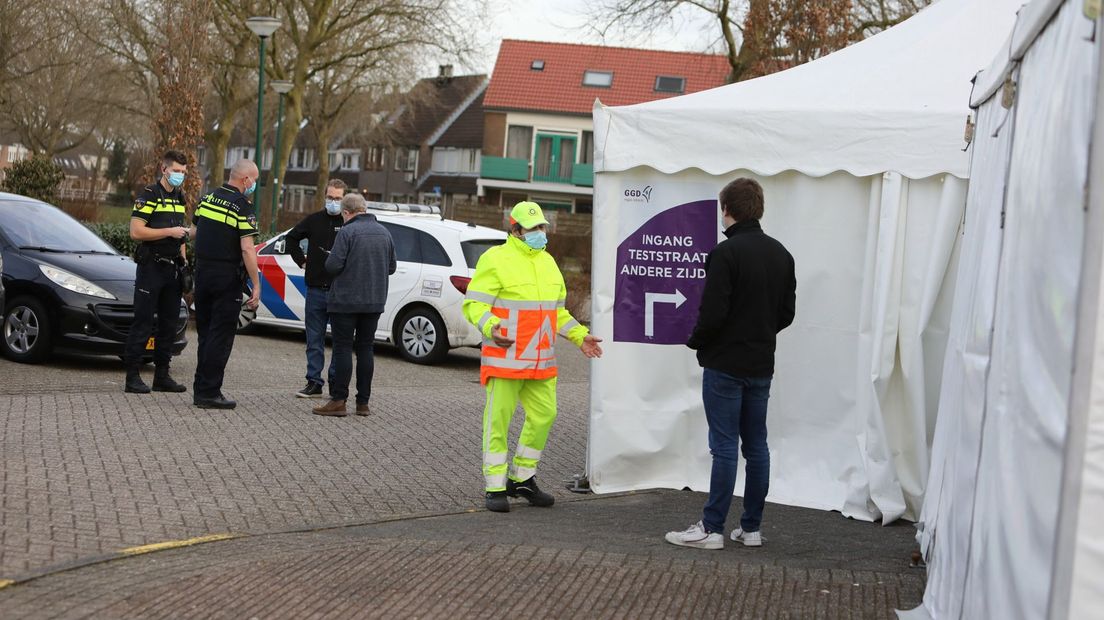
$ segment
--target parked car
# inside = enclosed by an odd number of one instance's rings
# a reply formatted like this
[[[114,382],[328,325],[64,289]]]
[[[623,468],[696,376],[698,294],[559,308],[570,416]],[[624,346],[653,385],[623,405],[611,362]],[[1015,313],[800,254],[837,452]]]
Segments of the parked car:
[[[3,258],[2,285],[6,292],[0,324],[0,352],[14,361],[32,363],[44,361],[55,351],[122,356],[129,328],[133,320],[133,294],[136,265],[79,222],[55,207],[43,202],[14,194],[0,193],[0,252]],[[173,345],[174,355],[186,347],[187,310],[182,300],[180,308],[180,328]],[[146,348],[152,351],[152,338]]]
[[[502,243],[507,236],[503,231],[444,219],[436,212],[425,212],[425,206],[370,203],[371,211],[391,234],[396,251],[397,271],[390,278],[387,300],[376,335],[377,341],[395,344],[404,358],[411,362],[427,364],[440,361],[451,348],[480,346],[483,336],[462,316],[461,305],[478,259],[489,248]],[[286,246],[286,231],[258,247],[258,263],[261,274],[261,304],[255,311],[243,307],[238,326],[244,328],[254,323],[305,329],[304,321],[306,288],[303,269],[294,262]]]

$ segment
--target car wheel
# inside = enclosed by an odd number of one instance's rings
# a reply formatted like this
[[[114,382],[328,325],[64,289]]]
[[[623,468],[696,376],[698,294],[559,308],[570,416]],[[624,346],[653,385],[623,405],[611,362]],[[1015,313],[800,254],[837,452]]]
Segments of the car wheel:
[[[448,336],[444,323],[436,312],[427,308],[415,308],[405,313],[397,324],[395,330],[395,341],[402,356],[409,361],[421,364],[432,364],[440,361],[448,352]]]
[[[248,286],[243,286],[241,308],[240,306],[237,329],[237,333],[248,333],[252,330],[257,314],[257,309],[251,309],[246,306],[246,303],[250,297],[251,291]]]
[[[5,355],[16,362],[27,363],[39,363],[48,358],[52,348],[52,330],[48,313],[43,305],[34,297],[20,297],[9,303],[0,323],[0,347]]]

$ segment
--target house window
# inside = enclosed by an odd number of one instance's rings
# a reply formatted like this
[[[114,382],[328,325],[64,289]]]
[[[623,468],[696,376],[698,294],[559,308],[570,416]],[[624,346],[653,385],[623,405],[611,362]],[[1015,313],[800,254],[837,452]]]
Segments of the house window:
[[[229,168],[242,159],[247,159],[255,161],[254,155],[255,151],[253,148],[245,147],[235,147],[228,150],[225,166]]]
[[[206,148],[201,146],[197,150],[197,164],[200,166],[206,166],[207,162],[207,153]]]
[[[361,155],[357,152],[346,152],[341,154],[341,166],[343,170],[358,170],[360,165],[359,159]]]
[[[612,86],[613,72],[590,70],[584,71],[583,86],[607,88]]]
[[[417,169],[418,148],[397,148],[396,157],[394,168],[397,171],[413,171]]]
[[[530,160],[532,150],[533,128],[528,126],[510,126],[508,130],[506,154],[506,158]]]
[[[292,151],[289,160],[289,169],[300,170],[312,170],[315,165],[315,155],[313,149],[297,148]]]
[[[545,66],[545,60],[533,60],[531,64],[531,70],[536,71],[543,71]]]
[[[386,157],[387,149],[380,146],[371,146],[368,151],[368,160],[366,163],[366,169],[371,170],[384,170],[386,165]]]
[[[592,131],[583,131],[582,133],[579,156],[579,163],[584,164],[592,164],[593,160],[594,140]]]
[[[682,94],[685,90],[685,78],[681,77],[667,76],[657,76],[654,88],[655,92]]]
[[[479,165],[480,149],[459,149],[452,147],[437,147],[433,149],[431,168],[434,172],[467,174],[466,173],[479,173]]]

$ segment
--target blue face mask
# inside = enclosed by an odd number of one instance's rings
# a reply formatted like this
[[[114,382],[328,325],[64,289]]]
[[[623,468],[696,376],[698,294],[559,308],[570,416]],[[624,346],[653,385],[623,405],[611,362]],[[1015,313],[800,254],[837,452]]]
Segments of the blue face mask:
[[[252,181],[251,185],[245,189],[244,194],[245,196],[249,196],[253,194],[256,188],[256,180]]]
[[[168,183],[173,187],[180,187],[183,183],[185,179],[185,172],[169,172],[167,176]]]
[[[325,209],[328,215],[332,216],[336,216],[340,214],[341,210],[341,202],[337,200],[325,200]]]
[[[527,233],[523,236],[524,242],[531,248],[535,250],[540,250],[545,248],[547,244],[547,236],[545,232],[539,230],[535,230]]]

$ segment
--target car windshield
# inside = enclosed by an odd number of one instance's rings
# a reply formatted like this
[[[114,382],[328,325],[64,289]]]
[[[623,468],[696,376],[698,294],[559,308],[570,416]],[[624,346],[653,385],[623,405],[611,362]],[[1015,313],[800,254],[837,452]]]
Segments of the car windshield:
[[[82,224],[59,209],[41,202],[26,200],[0,200],[0,229],[12,244],[21,248],[52,252],[79,253],[96,253],[117,254],[114,249]]]
[[[490,248],[502,244],[502,240],[489,239],[483,240],[468,240],[461,243],[466,262],[470,268],[474,269],[480,257]]]

